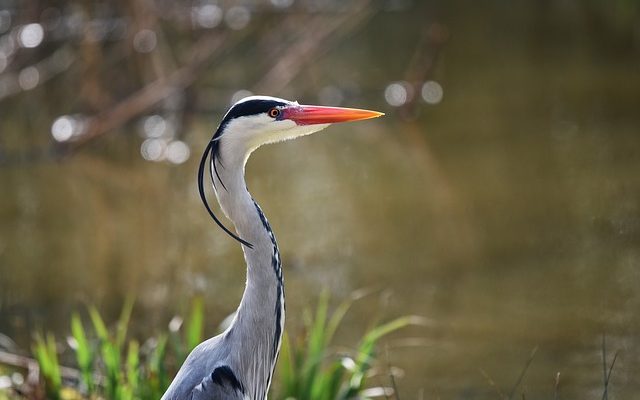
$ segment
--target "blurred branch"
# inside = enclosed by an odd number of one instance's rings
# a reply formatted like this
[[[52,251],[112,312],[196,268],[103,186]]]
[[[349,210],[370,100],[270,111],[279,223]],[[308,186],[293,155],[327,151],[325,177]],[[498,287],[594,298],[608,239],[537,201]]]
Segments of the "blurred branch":
[[[193,83],[199,76],[201,71],[212,57],[231,47],[247,35],[245,34],[234,35],[231,39],[229,34],[213,34],[205,36],[191,48],[186,65],[173,72],[166,78],[159,78],[126,98],[111,108],[89,119],[87,132],[77,140],[66,145],[67,150],[75,151],[82,146],[131,120],[175,92],[180,91]]]
[[[445,26],[437,22],[433,22],[425,25],[423,29],[405,73],[404,79],[411,85],[415,94],[411,100],[406,102],[400,109],[401,116],[407,119],[413,119],[419,105],[419,97],[420,89],[419,85],[430,77],[434,75],[435,68],[442,49],[446,43],[449,35],[448,30]]]
[[[371,4],[371,0],[362,0],[355,4],[350,11],[328,17],[319,16],[312,21],[312,25],[304,30],[305,36],[296,41],[293,46],[285,47],[274,57],[277,61],[273,66],[254,87],[255,93],[277,93],[283,89],[303,70],[304,66],[308,64],[329,48],[330,43],[342,38],[362,25],[374,15],[375,9]]]
[[[110,87],[110,82],[100,82],[100,67],[109,61],[104,47],[92,36],[80,36],[80,52],[76,54],[65,46],[54,54],[66,54],[64,63],[52,64],[64,66],[56,72],[64,72],[72,61],[78,60],[82,79],[78,90],[82,101],[98,113],[82,118],[82,129],[70,138],[43,149],[36,149],[14,154],[3,154],[0,148],[0,161],[1,165],[59,159],[71,155],[93,141],[139,117],[159,103],[177,93],[182,93],[196,81],[213,59],[224,60],[223,53],[237,48],[238,43],[256,31],[246,28],[239,32],[229,29],[211,31],[188,49],[183,65],[177,68],[171,51],[166,46],[166,35],[156,17],[148,16],[154,12],[143,6],[131,5],[128,14],[134,16],[126,43],[135,43],[135,33],[147,30],[159,36],[157,49],[142,58],[125,45],[115,48],[115,53],[134,62],[134,70],[143,73],[142,87],[122,99],[118,99],[118,85]],[[332,45],[363,25],[378,11],[371,0],[358,0],[338,12],[324,13],[290,13],[278,15],[278,28],[258,36],[258,48],[269,50],[263,59],[271,63],[264,67],[266,71],[252,89],[256,92],[267,93],[279,93],[286,87],[303,71],[306,66],[325,52],[331,49]],[[10,75],[16,90],[3,91],[10,95],[22,92],[16,75]],[[39,64],[40,84],[51,76],[43,65]],[[184,106],[180,107],[177,112],[184,112]],[[295,41],[281,39],[295,37]],[[176,114],[173,119],[181,119]]]
[[[0,75],[0,86],[3,90],[0,91],[0,102],[9,97],[22,93],[26,91],[20,84],[20,74],[31,73],[36,75],[34,88],[44,83],[67,70],[71,65],[75,61],[76,57],[69,45],[65,45],[49,56],[30,66],[23,68],[19,74],[13,73],[9,73],[4,75]]]
[[[40,378],[40,371],[38,363],[35,359],[28,357],[3,351],[0,351],[0,365],[10,366],[14,368],[22,369],[27,371],[27,383],[36,387]],[[80,373],[78,370],[71,368],[62,366],[61,371],[62,377],[66,379],[76,380],[76,381],[80,379]]]
[[[233,40],[227,40],[229,35],[210,35],[200,40],[192,49],[187,64],[171,74],[166,79],[160,78],[125,99],[110,109],[90,119],[86,133],[77,140],[67,145],[70,150],[74,150],[131,120],[175,92],[183,90],[195,81],[208,60],[223,50],[233,47],[241,38],[245,37],[246,33],[235,36]],[[280,91],[298,75],[305,65],[327,48],[330,41],[339,39],[363,24],[373,15],[374,11],[370,6],[371,0],[362,0],[349,12],[334,15],[329,19],[325,17],[316,17],[312,27],[305,30],[306,35],[290,47],[283,47],[273,66],[255,86],[254,91],[262,93],[272,93]]]
[[[537,346],[532,349],[532,350],[529,357],[522,370],[517,380],[511,390],[508,397],[508,400],[511,400],[515,394],[516,391],[519,386],[524,378],[528,370],[528,369],[533,361],[538,350]]]

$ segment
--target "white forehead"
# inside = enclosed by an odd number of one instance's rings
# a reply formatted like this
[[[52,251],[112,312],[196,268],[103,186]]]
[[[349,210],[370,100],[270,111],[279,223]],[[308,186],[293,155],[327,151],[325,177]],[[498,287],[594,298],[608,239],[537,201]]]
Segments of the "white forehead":
[[[292,101],[280,98],[270,96],[258,95],[255,95],[251,96],[245,97],[236,102],[234,105],[241,104],[248,101],[255,100],[261,100],[282,102],[288,104],[294,105],[298,105],[298,101]]]

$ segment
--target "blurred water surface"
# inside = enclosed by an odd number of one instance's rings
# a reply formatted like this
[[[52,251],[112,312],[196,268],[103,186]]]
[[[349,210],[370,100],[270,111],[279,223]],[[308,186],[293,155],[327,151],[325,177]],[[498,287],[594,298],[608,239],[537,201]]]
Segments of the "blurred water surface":
[[[608,362],[620,350],[611,381],[610,398],[636,398],[640,390],[640,80],[640,17],[635,2],[493,2],[471,8],[466,2],[370,2],[353,29],[322,46],[298,71],[280,69],[280,75],[290,73],[281,88],[267,75],[270,64],[296,46],[295,38],[273,34],[280,15],[232,14],[228,29],[253,29],[248,37],[214,61],[177,102],[186,110],[171,142],[155,142],[177,118],[170,103],[149,109],[126,124],[63,157],[48,157],[47,148],[57,141],[69,140],[95,105],[86,106],[86,86],[79,95],[72,76],[93,73],[76,67],[30,89],[29,72],[21,72],[22,91],[0,99],[0,330],[27,348],[30,332],[41,326],[65,334],[71,311],[94,303],[114,318],[128,292],[137,296],[133,331],[142,336],[164,329],[173,314],[184,311],[193,295],[205,295],[209,334],[236,307],[242,292],[245,269],[239,246],[215,227],[198,200],[195,177],[199,155],[236,90],[274,87],[272,94],[302,101],[377,109],[388,113],[384,119],[331,127],[319,135],[260,149],[249,161],[247,183],[276,231],[284,259],[290,329],[301,326],[300,312],[326,287],[337,301],[362,287],[378,290],[356,304],[337,341],[346,344],[375,319],[414,313],[429,318],[430,325],[405,331],[388,341],[384,358],[404,371],[398,382],[401,398],[499,398],[496,386],[508,395],[534,348],[538,350],[516,395],[551,399],[558,371],[562,398],[600,398],[602,390],[601,336],[607,334]],[[130,39],[139,54],[171,50],[181,42],[140,30]],[[228,10],[231,2],[194,11],[201,29],[218,23],[218,8]],[[291,41],[282,53],[251,45],[269,35],[275,46]],[[22,39],[25,48],[41,39],[32,26]],[[272,2],[279,7],[292,2]]]

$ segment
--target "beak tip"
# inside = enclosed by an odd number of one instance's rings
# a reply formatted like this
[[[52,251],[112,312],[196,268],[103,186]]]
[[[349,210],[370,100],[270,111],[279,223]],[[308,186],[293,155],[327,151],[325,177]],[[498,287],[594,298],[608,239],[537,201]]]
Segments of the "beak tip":
[[[377,118],[385,116],[385,113],[381,112],[374,111],[370,111],[371,113],[371,115],[367,118],[364,119],[370,119]]]

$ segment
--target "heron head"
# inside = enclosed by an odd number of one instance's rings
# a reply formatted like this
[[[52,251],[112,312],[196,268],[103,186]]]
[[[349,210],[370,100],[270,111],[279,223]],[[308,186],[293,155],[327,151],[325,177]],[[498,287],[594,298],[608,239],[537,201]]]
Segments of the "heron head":
[[[378,117],[384,114],[378,112],[348,108],[301,105],[295,102],[273,97],[263,96],[252,96],[240,100],[231,107],[223,119],[213,139],[231,143],[233,148],[240,144],[249,153],[262,145],[291,139],[317,132],[334,123],[360,120]]]
[[[251,96],[236,102],[225,115],[213,137],[207,146],[201,159],[198,174],[199,193],[204,204],[212,218],[226,233],[248,247],[253,247],[250,243],[245,241],[225,227],[209,207],[204,190],[204,176],[205,164],[209,161],[211,177],[217,195],[225,196],[228,192],[223,174],[235,171],[236,174],[244,172],[244,165],[252,151],[265,144],[273,143],[308,135],[321,130],[334,123],[360,120],[378,117],[384,113],[365,110],[345,108],[303,105],[279,98],[263,96]],[[218,166],[230,165],[237,167],[220,170]],[[216,183],[216,178],[224,190],[220,191]],[[233,180],[232,181],[244,185],[243,180]],[[228,214],[223,206],[223,211]]]

